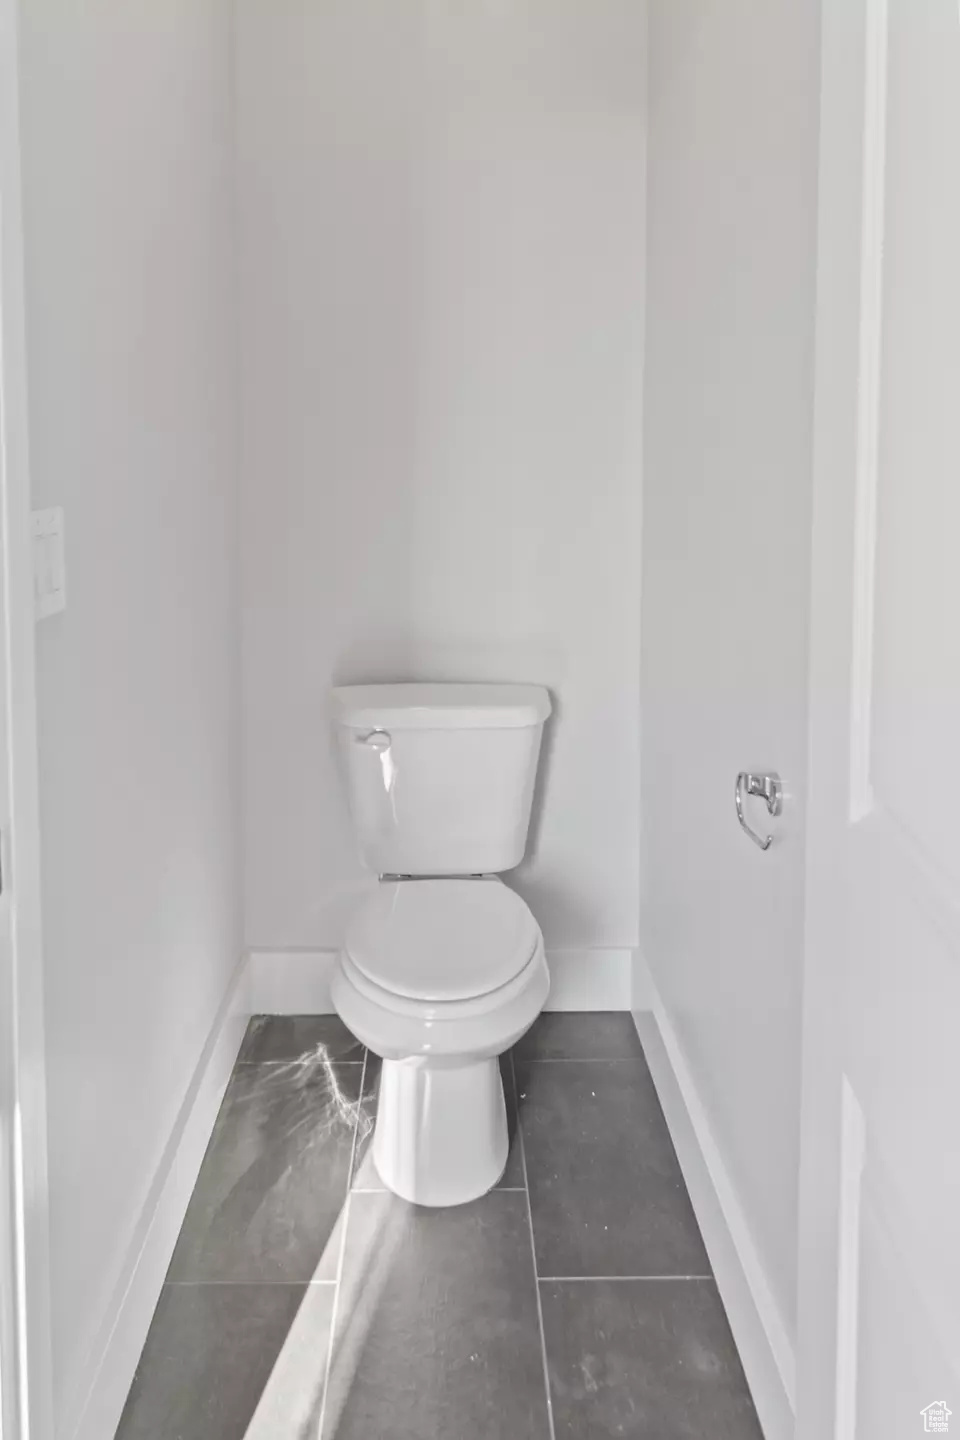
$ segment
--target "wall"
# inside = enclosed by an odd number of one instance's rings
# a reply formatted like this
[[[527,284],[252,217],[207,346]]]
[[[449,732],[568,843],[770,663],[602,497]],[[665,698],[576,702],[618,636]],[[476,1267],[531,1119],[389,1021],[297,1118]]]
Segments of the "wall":
[[[334,681],[420,677],[541,681],[556,695],[535,855],[516,879],[554,947],[633,946],[637,940],[639,549],[644,258],[645,9],[637,0],[522,0],[509,6],[375,0],[238,0],[238,89],[243,327],[246,937],[251,947],[324,947],[338,943],[345,908],[362,882],[329,746],[327,692]]]
[[[240,950],[236,850],[237,603],[235,594],[234,365],[229,319],[232,291],[229,18],[226,0],[170,0],[131,8],[32,0],[21,7],[29,393],[35,504],[64,504],[67,518],[68,610],[37,629],[54,1350],[58,1434],[69,1435],[91,1374],[91,1350],[154,1173]]]
[[[719,6],[702,0],[654,0],[650,20],[649,233],[643,574],[642,945],[755,1245],[789,1343],[795,1323],[807,641],[818,84],[818,10],[780,0],[759,7],[747,0]],[[789,792],[776,846],[764,855],[738,830],[732,799],[738,769],[778,768]]]

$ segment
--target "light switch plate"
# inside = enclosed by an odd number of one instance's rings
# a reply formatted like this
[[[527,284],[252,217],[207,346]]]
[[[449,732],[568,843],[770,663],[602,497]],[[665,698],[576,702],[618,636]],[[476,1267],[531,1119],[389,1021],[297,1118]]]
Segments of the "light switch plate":
[[[34,567],[35,617],[40,620],[66,609],[66,588],[64,542],[64,513],[61,506],[32,511]]]

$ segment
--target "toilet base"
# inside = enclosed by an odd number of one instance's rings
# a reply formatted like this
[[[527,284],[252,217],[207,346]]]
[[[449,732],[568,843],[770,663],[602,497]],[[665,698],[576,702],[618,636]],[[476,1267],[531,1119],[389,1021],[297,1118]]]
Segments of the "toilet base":
[[[431,1207],[458,1205],[479,1197],[494,1187],[505,1169],[509,1143],[503,1087],[497,1057],[450,1065],[417,1056],[398,1060],[384,1059],[373,1143],[373,1161],[384,1186],[408,1201]]]

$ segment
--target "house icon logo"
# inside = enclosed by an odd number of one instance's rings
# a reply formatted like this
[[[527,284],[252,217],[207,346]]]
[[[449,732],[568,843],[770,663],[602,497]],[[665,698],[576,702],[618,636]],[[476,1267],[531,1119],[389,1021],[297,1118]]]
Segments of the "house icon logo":
[[[930,1403],[921,1413],[924,1421],[924,1433],[933,1434],[947,1434],[949,1429],[949,1418],[952,1412],[943,1401]]]

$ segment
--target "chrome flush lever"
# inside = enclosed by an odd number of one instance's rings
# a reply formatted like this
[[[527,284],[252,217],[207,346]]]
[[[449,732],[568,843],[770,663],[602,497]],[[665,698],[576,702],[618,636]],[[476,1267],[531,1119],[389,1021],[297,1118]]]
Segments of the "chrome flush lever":
[[[382,754],[390,749],[392,741],[389,732],[379,729],[375,729],[367,733],[355,735],[356,743],[361,744],[378,753]]]
[[[760,774],[739,771],[736,782],[735,797],[737,816],[740,826],[754,843],[764,851],[768,850],[773,841],[774,836],[768,835],[764,838],[753,830],[747,823],[744,816],[743,800],[744,792],[748,795],[761,797],[765,800],[769,814],[775,817],[782,812],[782,786],[779,775],[775,772]]]

